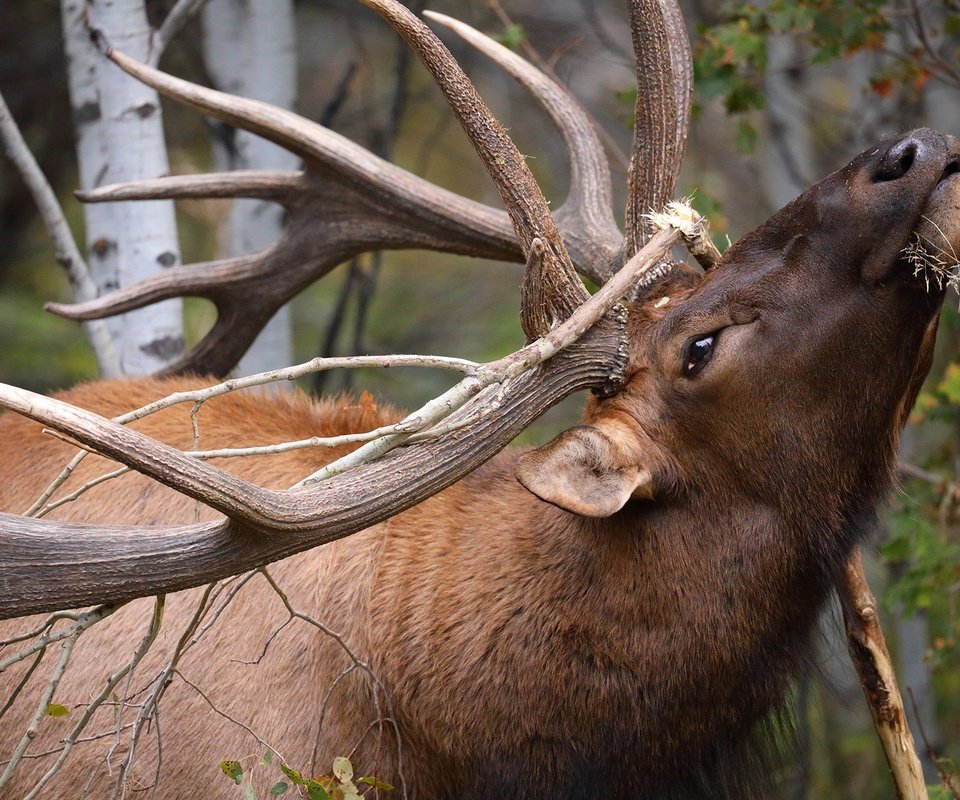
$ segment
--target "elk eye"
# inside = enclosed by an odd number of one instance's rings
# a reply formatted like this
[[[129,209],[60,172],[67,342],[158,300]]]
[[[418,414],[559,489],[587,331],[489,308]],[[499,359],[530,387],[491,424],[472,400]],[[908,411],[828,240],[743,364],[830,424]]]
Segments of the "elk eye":
[[[691,377],[699,373],[710,359],[713,353],[717,337],[716,332],[708,335],[697,338],[690,343],[687,348],[683,370],[685,376]]]

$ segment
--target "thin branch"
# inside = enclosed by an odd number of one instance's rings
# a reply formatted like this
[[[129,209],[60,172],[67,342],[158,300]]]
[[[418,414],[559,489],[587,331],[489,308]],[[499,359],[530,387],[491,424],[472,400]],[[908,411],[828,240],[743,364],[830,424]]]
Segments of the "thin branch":
[[[150,44],[149,54],[146,63],[152,66],[156,67],[167,46],[200,11],[207,0],[178,0],[174,6],[169,12],[159,28],[154,31]]]
[[[291,616],[308,623],[335,641],[354,666],[363,671],[374,685],[382,693],[389,712],[388,720],[393,727],[397,751],[397,772],[403,798],[407,795],[402,763],[402,743],[399,728],[396,722],[391,699],[385,686],[370,665],[357,657],[341,635],[337,633],[312,616],[296,610],[285,593],[264,566],[258,570],[268,582]],[[378,719],[383,719],[379,706],[376,690],[372,694]],[[313,760],[317,756],[314,752]]]
[[[178,404],[188,402],[196,404],[192,417],[195,421],[200,405],[210,399],[238,390],[255,387],[283,380],[291,381],[312,373],[337,369],[410,367],[440,369],[471,373],[479,367],[478,363],[460,358],[398,354],[382,356],[359,356],[332,358],[319,357],[298,365],[228,380],[210,387],[178,392],[113,419],[116,424],[124,425]],[[40,517],[59,505],[74,499],[94,485],[123,474],[121,470],[102,476],[55,503],[46,505],[55,492],[66,482],[82,460],[92,451],[84,448],[67,465],[22,516]],[[331,447],[351,443],[349,439],[331,443],[330,437],[326,439],[306,440],[300,447],[320,446]],[[378,436],[394,432],[402,432],[407,429],[399,424],[374,433]],[[246,448],[241,452],[230,452],[229,455],[252,455],[263,454],[255,449]],[[205,456],[197,451],[187,451],[187,455],[200,458],[218,457],[227,451]],[[266,452],[283,452],[268,448]]]
[[[87,706],[84,712],[71,731],[63,741],[63,747],[57,760],[40,779],[24,800],[33,800],[47,783],[62,767],[93,715],[110,696],[116,686],[126,675],[131,674],[155,641],[161,626],[164,604],[164,596],[158,596],[149,622],[148,629],[131,659],[122,667],[109,677],[103,689]]]
[[[0,776],[0,791],[9,782],[31,742],[36,736],[38,727],[50,704],[69,663],[76,642],[84,629],[78,623],[71,627],[70,635],[61,646],[61,654],[46,686],[41,694],[34,713],[20,741],[15,748],[5,770]]]
[[[28,147],[0,92],[0,140],[6,153],[18,170],[33,198],[49,235],[56,259],[66,271],[76,299],[81,302],[96,299],[97,289],[86,263],[74,239],[57,198]],[[105,322],[99,320],[82,323],[95,354],[101,375],[108,377],[122,374],[122,370]]]
[[[960,73],[951,62],[941,56],[932,42],[920,7],[917,0],[911,0],[910,4],[912,11],[912,19],[916,33],[924,49],[932,61],[947,77],[954,86],[960,86]]]
[[[33,662],[16,685],[0,710],[0,720],[13,704],[31,676],[37,668],[45,655],[47,649],[43,648],[37,652]]]
[[[103,619],[115,613],[124,603],[111,603],[101,605],[87,612],[77,615],[73,625],[56,633],[50,633],[36,640],[32,644],[0,662],[0,674],[10,667],[49,645],[68,639],[75,634],[79,635],[92,626]]]
[[[259,745],[272,751],[285,763],[287,762],[283,757],[280,750],[259,736],[254,730],[244,723],[231,716],[217,707],[198,685],[189,680],[178,668],[172,673],[178,677],[188,686],[217,714],[225,719],[241,728],[257,740]]]
[[[956,784],[955,777],[944,768],[935,750],[931,744],[926,734],[912,689],[908,686],[907,693],[910,700],[919,733],[927,754],[937,771],[943,786],[949,790],[954,800],[960,800],[960,789]]]
[[[177,643],[166,666],[155,682],[155,689],[143,703],[132,728],[128,752],[120,766],[114,792],[114,800],[123,795],[125,778],[130,771],[136,751],[139,738],[145,724],[152,719],[157,720],[160,700],[170,684],[172,676],[182,655],[189,637],[193,635],[206,609],[209,596],[213,588],[212,584],[207,586],[201,596],[197,610],[188,623]],[[110,752],[114,751],[119,744],[119,736]]]

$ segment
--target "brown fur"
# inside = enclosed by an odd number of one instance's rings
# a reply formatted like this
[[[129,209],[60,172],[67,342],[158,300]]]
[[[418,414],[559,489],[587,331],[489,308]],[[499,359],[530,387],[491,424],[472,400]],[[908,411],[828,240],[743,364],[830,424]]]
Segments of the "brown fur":
[[[447,491],[372,529],[274,565],[269,569],[297,606],[336,629],[384,681],[401,734],[406,785],[414,798],[592,798],[737,797],[749,793],[752,733],[778,707],[801,659],[808,632],[840,566],[888,487],[899,430],[928,365],[941,295],[931,296],[896,264],[956,145],[953,139],[920,130],[914,165],[897,181],[884,176],[897,143],[865,154],[805,194],[737,245],[698,288],[679,291],[666,306],[638,305],[631,310],[631,377],[614,398],[590,400],[582,426],[531,456],[506,451]],[[393,741],[364,733],[375,714],[359,673],[340,683],[329,705],[319,758],[309,764],[325,692],[348,663],[335,644],[306,624],[289,625],[274,641],[259,666],[248,664],[286,613],[259,577],[246,586],[181,667],[220,709],[249,725],[295,767],[318,773],[363,738],[354,758],[359,771],[399,782]],[[217,762],[263,750],[250,735],[215,714],[192,689],[175,679],[161,706],[162,761],[157,797],[237,796],[238,789],[218,771]],[[380,421],[368,407],[344,408],[346,401],[315,403],[298,396],[218,399],[201,413],[202,447],[271,442],[372,427]],[[55,699],[75,710],[67,719],[44,718],[34,751],[52,747],[106,675],[132,652],[144,630],[148,601],[138,601],[80,640],[76,662]],[[68,458],[70,449],[20,418],[0,418],[1,509],[23,510]],[[191,521],[211,515],[170,491],[131,474],[57,512],[55,518],[116,523]],[[83,385],[62,397],[110,416],[181,387],[190,381],[137,381]],[[221,465],[265,486],[289,486],[330,455],[302,451],[284,456],[226,461]],[[109,738],[80,748],[46,795],[71,794],[92,773],[96,798],[111,784],[102,761]],[[139,671],[136,686],[153,677],[196,604],[197,591],[170,598],[159,649]],[[137,426],[152,436],[189,448],[192,438],[186,409],[149,418]],[[721,330],[712,361],[693,379],[681,373],[690,338]],[[131,787],[153,783],[156,729],[144,740]],[[7,751],[27,720],[28,702],[21,701],[4,717],[0,742]],[[29,761],[8,797],[17,797],[49,764]],[[589,507],[610,515],[596,518],[570,513],[607,490],[619,497]],[[109,712],[103,712],[90,731],[110,730]],[[573,462],[583,478],[554,479]],[[2,697],[22,670],[0,680]],[[104,469],[90,459],[83,477]]]

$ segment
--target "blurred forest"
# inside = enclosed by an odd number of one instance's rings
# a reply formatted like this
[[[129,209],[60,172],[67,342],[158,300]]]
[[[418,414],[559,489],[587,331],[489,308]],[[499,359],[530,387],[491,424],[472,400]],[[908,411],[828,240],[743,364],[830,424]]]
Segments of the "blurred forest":
[[[710,217],[720,247],[744,234],[805,188],[887,134],[926,125],[960,135],[960,3],[892,0],[773,0],[757,4],[681,0],[697,59],[696,109],[678,194],[693,195],[695,206]],[[873,589],[885,596],[885,623],[909,709],[922,720],[913,726],[930,784],[941,784],[943,796],[960,796],[954,761],[960,760],[960,330],[956,296],[948,295],[935,369],[912,417],[904,445],[908,474],[871,549]],[[523,343],[517,316],[520,266],[411,251],[364,257],[341,267],[293,302],[296,361],[322,354],[427,353],[486,360],[505,354]],[[296,4],[297,110],[444,187],[496,206],[497,195],[433,83],[380,18],[350,0],[301,0]],[[463,19],[550,70],[574,92],[604,133],[614,178],[615,208],[622,208],[633,99],[633,60],[623,0],[434,0],[429,8]],[[95,375],[95,364],[78,325],[43,312],[45,300],[70,300],[69,289],[29,196],[12,164],[0,158],[0,381],[47,392]],[[798,751],[783,784],[786,798],[886,798],[892,787],[857,683],[850,668],[836,613],[829,613],[817,643],[822,672],[797,687]],[[59,14],[56,0],[6,0],[0,4],[0,89],[82,242],[82,213],[72,194],[78,183]],[[568,171],[560,137],[521,87],[456,39],[443,34],[496,115],[507,126],[555,206],[563,200]],[[212,169],[211,138],[225,132],[196,113],[166,102],[163,109],[172,173],[193,173]],[[391,371],[329,375],[318,387],[325,391],[365,389],[406,407],[421,403],[446,388],[444,375]],[[219,254],[230,201],[192,200],[177,204],[183,263],[208,260]],[[160,68],[199,83],[210,83],[201,54],[203,30],[196,20],[167,49]],[[541,441],[577,415],[579,398],[555,408],[527,439]],[[188,345],[212,322],[213,309],[198,300],[187,306]],[[149,0],[148,11],[153,22],[163,19],[173,0]]]

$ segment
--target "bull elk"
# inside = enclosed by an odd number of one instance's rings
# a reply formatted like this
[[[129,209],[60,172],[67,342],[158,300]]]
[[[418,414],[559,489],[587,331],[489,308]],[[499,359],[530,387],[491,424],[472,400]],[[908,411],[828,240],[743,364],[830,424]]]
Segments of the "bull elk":
[[[119,794],[153,786],[160,797],[233,796],[238,789],[218,774],[217,763],[271,746],[291,767],[320,773],[348,749],[358,769],[394,784],[413,798],[639,798],[751,796],[792,676],[802,669],[809,634],[827,594],[891,485],[899,433],[929,366],[945,287],[920,277],[902,253],[911,242],[939,236],[960,247],[960,141],[923,128],[884,142],[817,184],[730,248],[705,274],[667,260],[641,281],[630,268],[660,258],[672,239],[646,227],[641,213],[670,198],[685,137],[689,91],[688,55],[678,11],[667,1],[631,5],[640,90],[625,237],[613,225],[606,163],[588,122],[564,90],[476,32],[442,18],[529,87],[559,123],[572,153],[572,194],[553,219],[525,164],[442,45],[419,20],[391,0],[365,0],[400,30],[434,73],[502,194],[510,217],[427,184],[291,113],[197,87],[109,53],[123,68],[178,100],[285,145],[305,158],[304,172],[175,178],[100,190],[88,200],[257,194],[287,205],[291,223],[281,242],[265,253],[164,276],[65,313],[81,318],[113,313],[178,293],[214,298],[221,315],[212,333],[174,371],[227,372],[273,308],[349,254],[383,247],[421,247],[526,260],[521,319],[531,344],[504,361],[529,368],[483,384],[484,366],[472,373],[475,397],[446,420],[443,435],[408,440],[379,459],[289,490],[334,457],[308,449],[208,465],[180,452],[195,446],[190,410],[175,406],[123,428],[106,419],[201,382],[199,378],[170,376],[81,385],[54,400],[6,387],[1,401],[21,414],[1,418],[0,618],[95,603],[104,623],[58,640],[77,649],[53,696],[37,668],[44,648],[14,659],[0,679],[3,753],[31,747],[7,778],[2,797]],[[203,448],[307,439],[387,427],[398,415],[360,402],[229,394],[207,402],[198,420]],[[75,448],[42,432],[42,424],[139,471],[100,485],[41,520],[19,517]],[[538,450],[498,450],[562,395],[593,387],[582,422]],[[174,594],[151,611],[147,595],[193,587],[277,560],[244,579]],[[574,341],[563,338],[586,306],[601,308],[598,321]],[[101,704],[83,738],[69,732],[98,695]],[[94,455],[76,469],[80,483],[109,468]],[[28,628],[51,637],[49,625],[7,622],[0,637]],[[63,720],[38,714],[53,699],[73,712]],[[590,300],[576,272],[607,285]],[[137,654],[136,681],[116,670]]]

